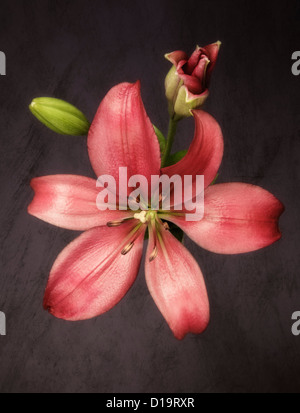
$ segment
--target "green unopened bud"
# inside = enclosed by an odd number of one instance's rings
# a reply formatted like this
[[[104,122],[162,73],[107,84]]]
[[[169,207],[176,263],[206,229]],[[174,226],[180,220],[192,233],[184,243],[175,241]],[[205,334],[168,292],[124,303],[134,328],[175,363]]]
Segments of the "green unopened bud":
[[[35,117],[48,128],[59,134],[63,135],[82,136],[87,135],[90,127],[90,124],[84,114],[74,106],[62,100],[53,98],[37,98],[32,101],[29,107],[30,110]]]

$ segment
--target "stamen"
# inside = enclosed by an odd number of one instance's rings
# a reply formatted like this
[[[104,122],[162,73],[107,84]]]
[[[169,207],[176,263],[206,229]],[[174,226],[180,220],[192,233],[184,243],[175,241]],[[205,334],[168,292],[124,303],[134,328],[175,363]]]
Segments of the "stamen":
[[[158,254],[158,250],[156,246],[155,246],[150,256],[149,257],[149,262],[150,262],[154,261]]]
[[[117,227],[121,225],[123,225],[121,224],[125,221],[123,220],[119,220],[121,221],[113,221],[107,222],[106,226],[107,225],[109,227]]]
[[[107,225],[109,227],[117,227],[123,224],[124,223],[128,222],[130,220],[134,218],[131,216],[129,216],[121,220],[118,220],[107,222],[106,226]]]
[[[134,242],[130,242],[122,251],[121,254],[124,255],[128,254],[130,252],[134,245]]]
[[[166,230],[170,230],[170,228],[167,222],[165,222],[164,221],[163,226],[165,229]]]

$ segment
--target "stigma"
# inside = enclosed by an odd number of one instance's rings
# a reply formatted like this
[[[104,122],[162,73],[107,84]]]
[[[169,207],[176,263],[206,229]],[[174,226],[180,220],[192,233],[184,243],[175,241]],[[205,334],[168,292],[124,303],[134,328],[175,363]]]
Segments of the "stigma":
[[[139,213],[135,213],[134,216],[135,219],[140,220],[140,222],[144,224],[148,221],[147,213],[146,211],[142,211]]]
[[[134,218],[138,220],[143,224],[147,223],[152,220],[155,220],[157,216],[157,211],[150,210],[148,211],[142,211],[134,214]]]

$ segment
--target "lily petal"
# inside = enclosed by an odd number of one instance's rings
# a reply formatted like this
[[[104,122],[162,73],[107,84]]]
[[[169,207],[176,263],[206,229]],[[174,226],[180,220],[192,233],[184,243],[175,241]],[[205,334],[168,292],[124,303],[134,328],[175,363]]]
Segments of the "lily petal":
[[[176,164],[162,169],[162,174],[166,174],[170,177],[177,174],[184,178],[184,175],[204,175],[205,187],[208,187],[214,179],[219,169],[222,160],[224,147],[222,132],[220,127],[216,120],[209,114],[201,110],[194,110],[193,114],[195,121],[195,133],[194,138],[186,156]]]
[[[188,60],[185,67],[185,72],[190,75],[192,74],[194,70],[198,63],[202,53],[201,49],[198,46],[196,49]]]
[[[100,189],[96,187],[96,180],[86,177],[71,175],[55,175],[37,178],[31,180],[31,185],[35,193],[34,199],[28,208],[28,213],[48,223],[66,229],[82,231],[98,226],[106,225],[108,221],[120,219],[131,214],[124,211],[101,211],[97,208],[96,201]]]
[[[205,214],[203,219],[198,222],[187,222],[184,218],[174,217],[164,217],[177,225],[193,240],[203,248],[216,253],[225,254],[234,254],[250,252],[263,248],[272,244],[281,238],[281,234],[278,225],[278,220],[284,209],[282,203],[266,190],[254,185],[239,183],[227,183],[225,184],[218,184],[208,188],[205,192]]]
[[[185,62],[189,59],[188,54],[182,51],[175,51],[165,55],[165,58],[171,62],[171,63],[177,67],[180,61],[186,61],[183,63],[187,63]]]
[[[162,229],[162,245],[157,245],[158,250],[156,258],[150,262],[149,258],[153,252],[154,246],[154,242],[153,235],[150,230],[150,237],[147,252],[146,266],[145,270],[147,284],[150,292],[157,306],[169,325],[174,334],[177,339],[183,339],[188,332],[197,334],[203,332],[206,328],[209,322],[209,303],[205,284],[202,273],[196,261],[183,245],[168,231]]]
[[[202,82],[196,77],[194,76],[179,73],[180,80],[181,79],[184,83],[184,84],[188,89],[191,93],[196,94],[201,94],[203,90]]]
[[[140,82],[135,84],[123,83],[118,85],[110,90],[102,102],[91,126],[88,137],[88,147],[90,159],[94,170],[98,177],[105,174],[112,175],[118,182],[119,174],[119,167],[128,167],[128,178],[136,174],[141,174],[151,181],[151,175],[155,175],[159,174],[160,168],[160,149],[154,129],[151,122],[146,113],[140,94]]]
[[[204,86],[206,78],[206,70],[210,63],[209,59],[205,56],[202,56],[202,57],[199,61],[198,65],[195,68],[192,74],[194,76],[195,76],[202,81],[201,82]]]
[[[117,228],[100,227],[92,229],[84,233],[63,250],[57,259],[52,269],[44,298],[44,306],[50,313],[59,318],[71,321],[83,320],[95,317],[109,310],[120,301],[132,285],[137,275],[142,255],[143,241],[143,234],[136,240],[133,249],[127,254],[122,256],[121,252],[129,240],[128,236],[136,224],[129,222]]]
[[[207,85],[209,85],[212,73],[216,64],[221,45],[222,43],[218,41],[214,43],[206,46],[202,49],[209,59],[210,61],[210,65],[209,65],[206,73],[206,77]]]

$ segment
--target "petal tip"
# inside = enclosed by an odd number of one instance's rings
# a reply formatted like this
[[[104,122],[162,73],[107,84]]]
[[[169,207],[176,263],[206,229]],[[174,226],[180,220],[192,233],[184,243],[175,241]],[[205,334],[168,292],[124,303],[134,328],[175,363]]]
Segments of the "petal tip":
[[[208,311],[208,314],[203,317],[203,319],[201,319],[201,323],[197,323],[198,325],[193,326],[189,325],[184,329],[179,330],[173,329],[172,330],[174,336],[177,340],[181,341],[189,334],[197,335],[202,334],[206,331],[210,323],[210,316]]]
[[[30,215],[34,215],[33,212],[33,201],[28,205],[27,209],[27,213]]]
[[[281,217],[281,215],[285,212],[286,208],[284,204],[280,201],[278,199],[279,205],[279,217]]]
[[[142,81],[138,80],[132,85],[139,93],[141,89],[141,82]]]
[[[30,183],[30,187],[35,191],[36,183],[38,179],[39,178],[34,177],[36,178],[31,179]]]
[[[36,198],[36,179],[38,178],[35,178],[31,180],[30,185],[31,189],[32,189],[34,194],[33,198],[30,203],[27,207],[27,213],[30,215],[35,216]]]
[[[171,61],[171,57],[170,57],[172,54],[172,52],[168,53],[167,53],[164,55],[165,59],[172,63],[174,63]]]

